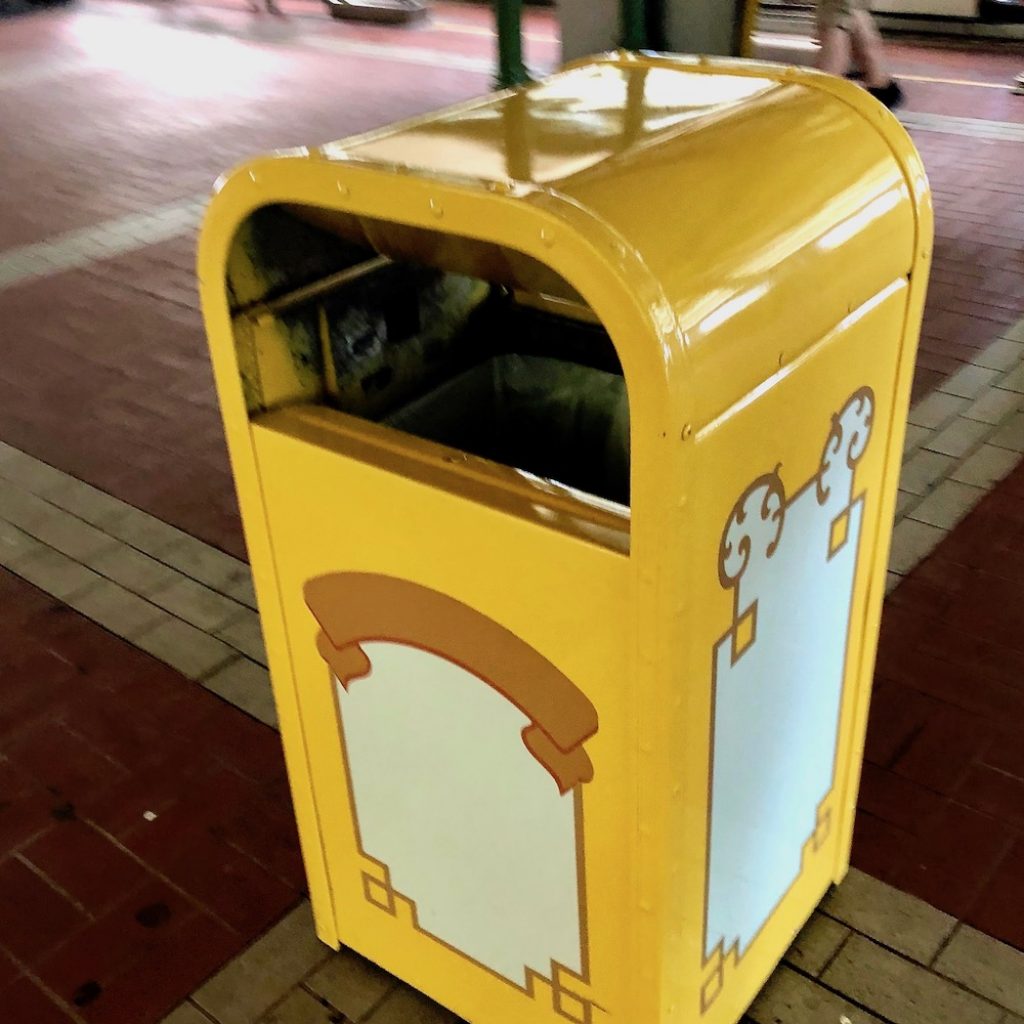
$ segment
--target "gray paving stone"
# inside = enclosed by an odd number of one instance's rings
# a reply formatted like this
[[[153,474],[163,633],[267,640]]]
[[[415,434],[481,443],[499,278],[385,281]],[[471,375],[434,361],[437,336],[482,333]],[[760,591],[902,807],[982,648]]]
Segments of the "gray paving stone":
[[[237,617],[242,609],[239,604],[191,578],[175,572],[175,579],[173,583],[156,591],[152,597],[153,602],[185,621],[208,633],[213,634]]]
[[[188,678],[199,679],[209,674],[237,655],[235,651],[224,643],[167,613],[160,610],[161,618],[157,625],[133,638],[136,645],[176,669]]]
[[[211,1019],[190,1002],[186,1001],[164,1018],[161,1024],[211,1024]]]
[[[908,424],[906,428],[904,447],[904,459],[922,443],[932,436],[932,431],[928,428],[913,424]]]
[[[17,569],[18,575],[47,593],[60,600],[67,601],[76,595],[80,595],[103,581],[102,577],[58,552],[40,545],[40,551],[36,555],[19,563]]]
[[[460,1024],[459,1019],[449,1011],[430,1000],[420,993],[404,985],[398,985],[366,1019],[366,1024]]]
[[[250,1024],[273,1006],[330,955],[330,950],[316,939],[308,901],[302,903],[200,988],[192,998],[197,1005],[221,1024]]]
[[[963,519],[978,503],[984,497],[986,492],[980,488],[956,481],[948,479],[943,481],[908,514],[909,518],[945,529],[951,529]]]
[[[1024,393],[1024,364],[1016,368],[997,382],[996,387],[1020,393]]]
[[[1016,411],[1020,411],[1024,397],[1014,392],[991,387],[963,413],[964,417],[995,425],[1000,424]]]
[[[216,636],[228,643],[253,660],[265,666],[267,659],[258,612],[248,609],[216,632]]]
[[[1015,325],[1004,332],[1002,338],[1024,343],[1024,318]]]
[[[837,921],[820,913],[815,913],[801,931],[785,955],[785,961],[807,973],[817,976],[834,956],[851,932],[849,928]]]
[[[8,250],[0,259],[0,282],[7,286],[29,277],[75,267],[83,267],[100,257],[133,250],[186,232],[198,222],[199,212],[192,196],[139,214],[128,214],[90,227],[66,232],[46,242],[35,243]],[[19,76],[20,85],[37,76],[26,73]]]
[[[855,930],[879,941],[923,964],[929,964],[956,924],[955,918],[856,869],[851,869],[843,883],[822,902],[821,910],[848,925]]]
[[[950,425],[924,443],[924,447],[932,451],[958,458],[962,458],[982,441],[992,430],[990,425],[958,416]]]
[[[938,391],[934,391],[915,405],[908,414],[908,423],[933,431],[964,411],[970,404],[969,399]]]
[[[190,539],[187,534],[136,508],[130,508],[126,511],[122,509],[102,517],[97,525],[107,533],[150,555],[156,556],[179,542],[184,538]]]
[[[65,474],[62,479],[51,487],[46,488],[42,495],[50,503],[71,513],[97,527],[102,523],[110,524],[134,511],[132,507],[116,498],[85,483]]]
[[[896,1024],[999,1024],[1003,1010],[918,965],[883,948],[861,935],[853,935],[821,977],[826,984]]]
[[[89,561],[90,567],[134,593],[145,596],[172,586],[183,578],[174,570],[123,542],[114,540],[114,545]]]
[[[257,600],[251,576],[247,570],[245,576],[228,584],[224,590],[225,594],[252,609],[257,609]]]
[[[38,555],[47,550],[43,544],[15,526],[0,519],[0,564],[10,569],[14,569],[18,564]]]
[[[850,1024],[882,1024],[877,1017],[855,1006],[806,977],[786,967],[781,967],[773,975],[748,1011],[748,1017],[756,1024],[839,1024],[844,1021]]]
[[[218,671],[203,682],[205,687],[264,723],[277,728],[277,715],[267,669],[245,658],[239,658]]]
[[[989,444],[985,444],[954,470],[949,479],[990,490],[1010,473],[1021,462],[1021,453]]]
[[[895,514],[897,518],[901,518],[919,499],[919,496],[910,492],[900,489],[897,494],[897,498]]]
[[[889,569],[900,574],[905,574],[909,572],[935,549],[938,544],[949,534],[946,530],[905,517],[894,527],[889,565]]]
[[[980,351],[970,360],[973,364],[1003,371],[1011,370],[1024,360],[1024,344],[1007,339],[999,339]]]
[[[30,533],[51,547],[80,562],[88,564],[90,560],[115,546],[117,542],[105,533],[65,511],[46,504],[46,511],[27,529]]]
[[[75,609],[124,639],[133,640],[150,629],[161,620],[163,613],[147,601],[108,579],[101,579],[82,593],[67,599],[69,604]]]
[[[259,1024],[339,1024],[338,1014],[303,988],[298,988],[289,993],[282,1002],[259,1018]]]
[[[1024,1015],[1024,953],[1019,951],[967,926],[961,926],[935,962],[934,970],[1011,1011]]]
[[[248,566],[243,562],[195,538],[183,535],[177,542],[163,550],[160,555],[161,559],[188,576],[223,594],[228,594],[231,588],[244,583],[249,575]]]
[[[49,514],[49,506],[38,497],[30,494],[10,481],[1,481],[0,486],[0,517],[13,524],[28,530],[32,522]]]
[[[315,994],[325,999],[337,1010],[353,1021],[359,1021],[375,1007],[388,992],[398,984],[392,976],[350,950],[343,948],[328,959],[305,983],[306,987]]]
[[[951,456],[930,451],[926,449],[921,449],[916,452],[903,465],[900,477],[900,490],[918,496],[926,494],[937,482],[947,476],[957,466],[957,459]]]
[[[42,495],[46,490],[62,483],[66,475],[59,470],[51,466],[15,449],[9,448],[0,461],[0,477],[14,483],[33,494]]]
[[[995,446],[1005,448],[1020,453],[1024,453],[1024,413],[1017,413],[1006,421],[990,438],[990,443]]]
[[[998,370],[993,369],[978,365],[967,364],[947,379],[939,386],[938,390],[947,394],[972,399],[977,397],[986,389],[991,386],[1000,375]]]

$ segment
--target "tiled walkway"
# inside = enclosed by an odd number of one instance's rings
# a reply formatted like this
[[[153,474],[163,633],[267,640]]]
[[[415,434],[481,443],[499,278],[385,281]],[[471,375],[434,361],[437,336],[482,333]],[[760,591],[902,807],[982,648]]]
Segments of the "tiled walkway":
[[[222,964],[231,961],[172,1015],[173,1024],[335,1024],[339,1020],[424,1024],[449,1018],[349,952],[332,956],[313,939],[297,856],[256,615],[198,315],[192,270],[196,200],[219,172],[253,150],[323,140],[481,92],[489,84],[489,42],[480,10],[442,4],[431,27],[406,33],[337,25],[311,14],[308,0],[286,0],[287,20],[251,18],[227,0],[211,7],[100,4],[0,24],[0,132],[9,187],[0,221],[0,625],[0,1023],[152,1024]],[[993,87],[1016,58],[897,47],[911,102],[905,116],[930,170],[939,211],[935,270],[917,374],[854,861],[898,890],[859,873],[826,905],[750,1014],[757,1024],[815,1024],[847,1018],[854,1024],[1022,1024],[1024,1001],[1024,931],[1024,645],[1024,470],[1015,468],[1024,453],[1024,135],[1024,104],[1005,89],[950,84],[969,77]],[[554,61],[549,15],[531,20],[529,45],[537,65]],[[230,959],[286,910],[285,918],[236,959]]]
[[[83,1020],[115,1024],[154,1020],[296,904],[304,884],[277,734],[151,656],[139,651],[6,570],[0,570],[0,1007],[3,1024],[37,1024],[74,1019],[57,1008],[74,1008]]]
[[[891,596],[885,612],[853,859],[862,869],[916,894],[982,930],[1024,950],[1024,558],[1024,469],[1022,465],[990,495]],[[1024,451],[1024,414],[1017,413],[1018,446]]]

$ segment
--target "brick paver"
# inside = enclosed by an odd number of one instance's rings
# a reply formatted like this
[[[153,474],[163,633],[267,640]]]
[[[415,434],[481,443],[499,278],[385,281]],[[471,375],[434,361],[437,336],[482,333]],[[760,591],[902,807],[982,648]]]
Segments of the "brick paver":
[[[441,4],[434,26],[408,33],[332,24],[305,0],[285,0],[288,22],[254,21],[223,0],[203,9],[101,4],[4,24],[0,36],[5,171],[13,182],[0,218],[0,439],[0,564],[53,595],[0,571],[0,1018],[7,1024],[85,1021],[149,1024],[198,987],[166,1024],[324,1024],[342,1019],[401,1024],[451,1021],[451,1017],[347,950],[331,956],[313,938],[285,783],[275,734],[265,661],[195,297],[191,205],[221,171],[251,152],[333,138],[478,93],[489,83],[489,41],[482,11]],[[1005,91],[920,81],[921,77],[997,81],[1020,61],[975,50],[894,47],[910,100],[906,118],[931,174],[938,214],[935,266],[917,372],[894,553],[854,852],[855,863],[903,892],[857,871],[803,932],[749,1017],[758,1023],[1019,1024],[1024,937],[1024,707],[1021,703],[1024,505],[1024,288],[1020,240],[1024,230],[1024,106]],[[554,61],[550,14],[535,14],[529,47],[539,65]]]
[[[1024,658],[1024,467],[1019,467],[985,499],[888,600],[883,623],[854,854],[855,863],[1009,943],[1024,949],[1024,763],[1024,694],[1019,687]]]
[[[7,1024],[79,1021],[145,1024],[156,1020],[296,903],[304,883],[277,734],[5,570],[0,570],[0,909],[0,1018]]]

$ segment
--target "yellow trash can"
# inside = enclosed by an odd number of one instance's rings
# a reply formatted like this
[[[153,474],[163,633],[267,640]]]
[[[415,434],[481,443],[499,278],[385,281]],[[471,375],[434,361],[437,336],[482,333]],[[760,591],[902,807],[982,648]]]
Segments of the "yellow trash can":
[[[348,945],[469,1021],[490,1024],[736,1022],[822,896],[846,871],[903,436],[933,232],[927,185],[918,156],[896,120],[852,84],[806,71],[734,61],[610,55],[539,83],[356,138],[252,161],[220,182],[201,236],[199,268],[206,325],[261,611],[318,933],[328,945]]]

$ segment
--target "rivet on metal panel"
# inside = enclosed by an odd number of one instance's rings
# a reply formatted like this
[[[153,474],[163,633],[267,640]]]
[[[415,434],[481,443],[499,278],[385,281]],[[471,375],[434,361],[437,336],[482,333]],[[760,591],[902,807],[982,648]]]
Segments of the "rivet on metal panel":
[[[504,195],[508,195],[514,192],[515,186],[513,182],[509,181],[493,181],[488,186],[491,191],[497,194]]]
[[[554,232],[548,228],[542,228],[540,234],[541,241],[544,245],[549,248],[553,247],[555,243],[555,239]]]
[[[339,180],[336,184],[337,190],[340,196],[344,197],[348,197],[351,191],[349,187]]]
[[[437,200],[431,199],[429,202],[429,207],[435,218],[440,219],[444,217],[444,209]]]
[[[692,424],[688,423],[683,426],[681,433],[681,439],[684,441],[688,440],[692,434]]]
[[[258,178],[256,173],[254,170],[250,170],[248,175],[250,180],[253,184],[258,184]]]
[[[780,352],[778,356],[778,366],[781,368],[783,365],[785,360],[785,356],[784,352]]]

